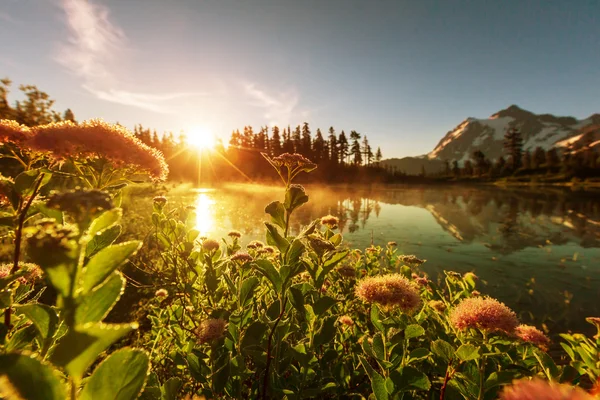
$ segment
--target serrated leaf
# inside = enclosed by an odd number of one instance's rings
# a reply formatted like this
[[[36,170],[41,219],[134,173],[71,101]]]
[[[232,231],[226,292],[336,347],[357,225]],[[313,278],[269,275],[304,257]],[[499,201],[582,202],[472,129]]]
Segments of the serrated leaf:
[[[56,347],[51,357],[51,362],[56,365],[65,369],[65,371],[77,379],[81,379],[86,371],[99,355],[102,352],[112,344],[132,330],[137,329],[137,324],[106,324],[98,323],[96,324],[88,324],[74,329],[68,332],[60,341]]]
[[[63,400],[67,398],[67,394],[64,386],[51,367],[30,356],[14,353],[0,355],[0,376],[4,381],[0,386],[0,395],[5,394],[1,386],[10,384],[10,390],[14,395],[6,398],[17,398],[31,400]]]
[[[39,176],[40,176],[41,170],[37,169],[25,171],[16,176],[14,183],[14,188],[23,196],[28,196],[33,193],[34,185]],[[40,185],[40,188],[47,184],[51,180],[52,174],[50,173],[45,172]]]
[[[271,282],[276,293],[280,293],[282,288],[282,283],[280,275],[276,268],[273,265],[271,261],[264,259],[259,259],[254,261],[254,264],[257,270]]]
[[[285,195],[285,199],[283,204],[286,210],[290,213],[297,208],[304,204],[308,202],[309,198],[306,194],[305,190],[302,186],[298,185],[292,185],[287,188]]]
[[[378,360],[384,360],[386,359],[386,355],[385,346],[383,341],[383,337],[381,333],[378,333],[373,337],[372,348],[375,355]]]
[[[79,398],[81,400],[107,399],[124,400],[136,399],[142,391],[146,382],[147,376],[150,370],[150,362],[148,356],[144,351],[138,349],[124,348],[113,353],[102,362],[95,370],[87,382],[82,391]]]
[[[108,314],[119,300],[125,289],[126,281],[120,272],[115,271],[105,282],[90,292],[80,296],[77,299],[78,305],[75,314],[75,321],[77,325],[82,325],[86,323],[102,321]]]
[[[161,400],[178,400],[178,393],[182,385],[181,379],[176,377],[171,377],[173,378],[169,378],[161,388],[162,398]]]
[[[423,335],[425,332],[424,328],[423,328],[419,325],[415,324],[411,324],[406,327],[405,331],[405,335],[406,339],[410,339],[418,337]]]
[[[337,301],[331,297],[327,296],[324,296],[319,299],[313,304],[313,310],[316,316],[321,316],[327,312]]]
[[[289,241],[283,237],[283,236],[280,232],[278,227],[270,223],[266,222],[265,221],[265,225],[267,229],[266,234],[266,238],[267,244],[274,246],[282,253],[286,252],[289,245]]]
[[[431,383],[426,375],[413,367],[407,366],[400,370],[392,371],[390,377],[394,384],[395,390],[401,391],[405,391],[418,389],[423,390],[429,390],[431,387]]]
[[[480,356],[479,352],[479,348],[474,346],[470,344],[462,344],[456,351],[456,356],[461,360],[465,362],[468,361],[478,359]]]
[[[255,321],[247,328],[241,341],[241,349],[246,350],[254,346],[260,346],[261,341],[267,330],[267,325],[259,321]]]
[[[447,342],[441,339],[438,339],[431,343],[431,352],[438,356],[447,362],[448,362],[454,358],[454,354],[455,352],[453,347]]]
[[[370,314],[370,318],[372,323],[376,329],[383,333],[385,333],[385,328],[382,322],[381,321],[380,315],[380,311],[377,305],[373,304],[371,307]]]
[[[82,289],[84,293],[88,292],[100,284],[109,277],[112,273],[129,259],[141,246],[141,241],[131,241],[107,247],[98,252],[95,256],[92,257],[83,270]]]
[[[334,339],[336,332],[335,324],[336,320],[336,317],[331,316],[326,318],[322,324],[320,330],[315,334],[314,341],[314,345],[317,346],[328,343]]]
[[[289,265],[293,265],[297,263],[304,252],[305,248],[304,244],[298,239],[294,239],[288,249],[286,255],[285,262]]]
[[[364,357],[359,356],[360,361],[367,373],[371,381],[372,390],[377,400],[385,400],[389,399],[389,395],[387,391],[385,381],[381,375],[376,371],[372,367]]]

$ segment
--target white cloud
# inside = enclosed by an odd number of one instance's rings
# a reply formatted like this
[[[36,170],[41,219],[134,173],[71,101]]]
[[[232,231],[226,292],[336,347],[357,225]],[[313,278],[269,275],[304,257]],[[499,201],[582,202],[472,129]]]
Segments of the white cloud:
[[[119,79],[119,71],[125,60],[127,45],[127,39],[124,32],[109,20],[109,9],[90,0],[62,0],[62,7],[66,15],[66,20],[70,33],[67,42],[62,44],[56,57],[57,61],[74,74],[82,78],[82,87],[100,99],[121,104],[133,106],[157,112],[171,112],[164,102],[180,97],[200,95],[197,93],[170,93],[159,95],[126,90],[120,88]]]
[[[4,12],[0,11],[0,21],[3,21],[9,23],[16,23],[16,20],[8,14]]]
[[[252,100],[251,104],[264,109],[264,117],[268,119],[270,125],[286,125],[298,121],[292,121],[294,117],[302,116],[304,119],[308,116],[306,111],[298,111],[299,97],[297,91],[293,88],[279,92],[278,94],[272,94],[252,83],[245,83],[244,88],[246,93]]]

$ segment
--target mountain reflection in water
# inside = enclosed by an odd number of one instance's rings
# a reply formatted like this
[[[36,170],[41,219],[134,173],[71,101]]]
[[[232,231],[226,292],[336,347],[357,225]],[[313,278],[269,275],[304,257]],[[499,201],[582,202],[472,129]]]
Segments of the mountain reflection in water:
[[[362,188],[315,187],[307,186],[310,202],[297,211],[292,221],[292,232],[296,232],[313,220],[329,214],[338,216],[346,244],[363,249],[372,243],[383,246],[389,241],[396,241],[400,252],[429,260],[422,268],[433,277],[445,270],[474,271],[481,279],[483,292],[498,298],[521,312],[523,322],[545,322],[553,330],[577,329],[589,331],[584,321],[585,316],[600,316],[600,191],[573,191],[563,188],[522,189],[516,188],[440,186],[366,189]],[[231,228],[243,233],[243,243],[256,239],[264,240],[263,222],[268,220],[263,207],[270,202],[283,197],[282,188],[253,185],[230,185],[215,189],[197,189],[181,196],[181,202],[197,206],[198,228],[204,236],[223,237]]]

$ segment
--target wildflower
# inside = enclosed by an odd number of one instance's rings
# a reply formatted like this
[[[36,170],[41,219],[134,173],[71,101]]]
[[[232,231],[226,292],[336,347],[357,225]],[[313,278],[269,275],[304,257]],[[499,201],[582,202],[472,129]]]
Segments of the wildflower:
[[[356,269],[353,267],[349,265],[344,265],[337,269],[337,271],[341,276],[346,277],[352,278],[356,277]]]
[[[237,252],[231,256],[230,260],[235,262],[239,262],[240,264],[244,264],[252,261],[254,259],[247,252],[243,252],[239,251]]]
[[[417,266],[422,264],[427,261],[426,260],[422,260],[413,255],[404,255],[398,257],[399,261],[406,264],[413,265]]]
[[[222,337],[226,328],[227,321],[220,319],[209,319],[201,322],[200,324],[196,329],[195,334],[196,334],[198,343],[201,344],[211,342],[218,339]]]
[[[266,246],[258,250],[259,255],[260,254],[267,255],[273,255],[276,253],[276,249],[272,246]]]
[[[372,246],[368,247],[370,248],[365,249],[365,252],[369,254],[373,254],[375,255],[379,253],[379,248],[372,245]]]
[[[474,297],[478,297],[482,294],[479,291],[475,290],[474,289],[471,293],[472,296]]]
[[[542,332],[533,326],[527,325],[520,325],[516,327],[515,332],[516,336],[523,341],[531,343],[543,349],[547,349],[547,346],[550,342],[549,338]]]
[[[19,269],[26,271],[26,275],[20,277],[16,280],[22,284],[33,284],[41,278],[42,272],[39,266],[35,264],[31,263],[19,263]],[[8,276],[13,267],[13,264],[4,264],[0,266],[0,279]]]
[[[32,260],[44,268],[49,268],[67,262],[74,260],[77,256],[76,250],[77,246],[75,239],[78,235],[76,228],[72,226],[63,226],[48,222],[48,220],[43,220],[43,223],[37,225],[38,231],[27,237],[28,249],[28,254]]]
[[[387,307],[398,307],[404,312],[412,311],[419,307],[421,300],[419,293],[415,286],[406,278],[400,274],[391,274],[366,278],[358,282],[356,289],[356,295],[366,302],[371,303],[377,303]]]
[[[260,241],[255,240],[248,243],[246,247],[250,249],[259,249],[263,247],[264,247],[264,243],[263,243]]]
[[[158,289],[155,293],[155,297],[163,298],[168,297],[168,291],[166,289],[162,288],[160,289]]]
[[[88,217],[101,213],[103,211],[113,209],[112,199],[108,193],[98,190],[84,190],[79,188],[77,189],[61,193],[55,193],[51,195],[47,204],[48,207],[58,209],[69,214],[79,221]]]
[[[323,217],[322,217],[320,222],[322,225],[326,225],[331,229],[337,227],[339,223],[339,219],[336,217],[332,215],[328,215]]]
[[[166,178],[168,173],[168,168],[162,153],[155,149],[144,144],[125,128],[119,125],[108,124],[101,120],[90,120],[78,124],[68,121],[47,124],[33,128],[33,134],[26,143],[32,149],[43,152],[50,152],[55,159],[64,159],[73,157],[82,158],[103,158],[109,161],[117,167],[133,166],[138,170],[147,171],[153,178],[162,180]]]
[[[426,286],[428,285],[430,281],[425,277],[417,277],[415,280],[416,283],[421,286]]]
[[[25,141],[30,138],[32,134],[29,128],[14,121],[10,120],[2,119],[0,122],[0,143],[20,143]]]
[[[354,322],[351,317],[350,317],[346,315],[339,317],[338,320],[341,324],[343,324],[347,326],[353,326],[354,324]]]
[[[445,311],[446,309],[446,305],[443,301],[439,300],[433,300],[429,301],[428,305],[435,310],[441,313]]]
[[[285,166],[292,170],[297,167],[308,168],[316,168],[316,164],[311,161],[300,154],[294,153],[295,154],[284,153],[272,159],[273,163],[278,166]]]
[[[588,323],[592,324],[596,327],[598,331],[596,335],[594,337],[595,339],[599,339],[600,337],[600,317],[587,317],[586,320]]]
[[[396,247],[397,245],[398,244],[394,241],[389,241],[387,244],[388,247]]]
[[[232,238],[241,238],[241,233],[239,231],[233,230],[227,234],[227,235]]]
[[[208,252],[212,252],[218,250],[220,247],[219,243],[215,240],[213,239],[204,239],[202,243],[202,249]]]
[[[168,201],[166,197],[161,195],[162,196],[157,196],[153,198],[153,202],[160,208],[162,209],[167,203]]]
[[[504,304],[490,297],[475,297],[462,300],[451,312],[450,317],[450,321],[455,328],[462,330],[469,328],[476,328],[487,331],[502,331],[508,333],[513,333],[518,324],[518,320],[514,312]]]
[[[448,276],[455,279],[461,279],[462,277],[463,276],[459,273],[454,271],[446,271],[447,276]]]
[[[559,384],[542,380],[537,377],[531,380],[525,379],[514,381],[512,385],[505,387],[500,394],[500,400],[535,400],[539,399],[552,400],[592,400],[595,398],[581,389],[565,384]]]

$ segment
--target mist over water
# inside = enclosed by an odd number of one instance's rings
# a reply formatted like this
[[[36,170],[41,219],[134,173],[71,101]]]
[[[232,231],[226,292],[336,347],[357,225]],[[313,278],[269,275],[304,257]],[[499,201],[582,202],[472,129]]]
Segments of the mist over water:
[[[563,188],[514,188],[442,186],[387,188],[355,188],[307,186],[310,202],[300,208],[293,219],[292,228],[295,233],[313,220],[328,214],[338,215],[345,243],[352,247],[363,249],[372,244],[385,246],[388,241],[396,241],[400,253],[416,255],[428,261],[422,267],[434,280],[443,270],[474,271],[480,278],[480,291],[504,301],[518,312],[523,322],[544,323],[555,333],[569,329],[590,331],[584,317],[600,315],[600,196],[598,191],[574,191]],[[283,197],[282,188],[256,185],[228,185],[218,188],[183,191],[178,194],[178,201],[196,206],[198,227],[202,235],[217,238],[225,236],[232,228],[243,233],[242,241],[264,240],[265,204]]]

